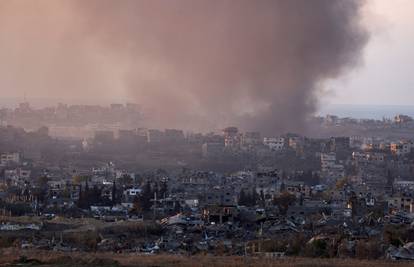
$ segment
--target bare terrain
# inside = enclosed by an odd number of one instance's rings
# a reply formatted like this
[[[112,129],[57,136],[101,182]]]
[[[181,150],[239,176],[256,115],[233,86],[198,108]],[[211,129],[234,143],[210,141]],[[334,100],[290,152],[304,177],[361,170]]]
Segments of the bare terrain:
[[[102,266],[117,266],[152,267],[156,266],[163,267],[200,267],[209,266],[224,267],[259,266],[298,267],[354,267],[358,266],[365,267],[399,267],[412,266],[412,263],[406,262],[374,261],[345,259],[290,258],[276,259],[253,257],[231,256],[212,256],[208,255],[202,256],[193,256],[189,257],[185,256],[165,255],[149,255],[132,253],[128,254],[100,253],[89,253],[71,252],[71,253],[30,250],[4,249],[0,251],[0,266]]]

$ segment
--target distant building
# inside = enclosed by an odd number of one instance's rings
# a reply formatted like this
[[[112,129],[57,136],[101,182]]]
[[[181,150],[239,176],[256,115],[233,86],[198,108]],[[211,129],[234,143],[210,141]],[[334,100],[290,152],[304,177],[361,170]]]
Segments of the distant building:
[[[119,130],[118,133],[118,139],[122,142],[126,142],[130,143],[135,141],[137,136],[137,135],[135,130]]]
[[[185,137],[183,132],[182,130],[174,129],[165,129],[164,136],[165,134],[165,141],[175,143],[181,143],[185,141]]]
[[[413,191],[414,189],[414,181],[400,180],[398,180],[394,182],[393,186],[395,191],[399,191],[403,192],[406,191]]]
[[[141,194],[142,190],[143,189],[137,188],[129,188],[131,189],[127,189],[124,191],[124,195],[129,196],[137,196]]]
[[[126,109],[129,111],[135,112],[139,112],[140,110],[140,106],[138,104],[132,103],[126,103]]]
[[[327,124],[332,125],[334,125],[338,123],[339,117],[334,115],[328,115],[330,114],[326,115],[324,122]]]
[[[351,136],[349,140],[350,142],[349,146],[352,148],[361,148],[363,144],[364,140],[365,139],[361,136]]]
[[[13,153],[2,153],[0,156],[0,162],[1,166],[5,166],[13,164],[20,164],[21,158],[20,153],[16,152],[11,152]]]
[[[390,209],[391,209],[408,212],[410,213],[414,213],[414,198],[410,196],[406,196],[402,195],[400,196],[392,197],[388,198],[388,205]]]
[[[348,137],[332,137],[330,140],[330,146],[331,144],[330,150],[334,152],[338,151],[342,151],[346,150],[350,148],[350,138]]]
[[[336,164],[336,154],[334,153],[321,153],[321,169],[323,172],[327,171],[331,168]]]
[[[391,143],[390,150],[391,148],[391,153],[397,156],[401,156],[409,154],[411,151],[411,143],[406,142],[404,143]]]
[[[321,156],[321,171],[323,176],[329,184],[330,183],[334,182],[337,180],[344,177],[345,175],[345,169],[343,165],[341,164],[337,164],[336,161],[336,154],[332,152],[330,153],[322,153]]]
[[[223,153],[224,148],[223,143],[204,143],[202,146],[202,156],[205,158],[216,157],[222,153]]]
[[[164,136],[165,138],[164,132],[161,131],[156,129],[149,129],[147,132],[147,142],[152,144],[156,143],[160,143],[164,141]]]
[[[236,197],[234,191],[235,190],[225,189],[213,189],[206,193],[205,201],[205,205],[226,206],[235,206],[236,204]]]
[[[124,105],[122,104],[111,104],[110,106],[112,110],[122,110],[124,107]]]
[[[366,152],[353,152],[352,154],[352,158],[355,162],[359,164],[363,163],[367,163],[382,164],[385,162],[385,155],[384,153]]]
[[[224,142],[226,148],[239,148],[240,146],[240,138],[237,127],[228,127],[223,130]]]
[[[402,124],[404,123],[413,122],[413,118],[409,116],[400,114],[396,116],[395,115],[394,122],[397,124]]]
[[[10,180],[13,184],[17,185],[18,184],[24,183],[24,182],[29,180],[31,176],[31,171],[29,170],[18,168],[14,169],[6,170],[4,172],[4,177],[6,180]]]
[[[303,138],[299,136],[292,136],[290,137],[289,138],[289,147],[294,150],[296,150],[300,149],[303,145]]]
[[[281,151],[284,149],[285,143],[285,139],[281,137],[265,137],[263,140],[263,144],[269,148],[270,149],[274,151]]]
[[[241,139],[241,145],[245,147],[248,147],[260,145],[262,144],[261,136],[260,132],[246,132],[242,134]]]
[[[30,103],[26,102],[22,102],[24,103],[19,103],[19,105],[17,109],[16,107],[16,112],[24,113],[28,113],[32,111],[31,106],[30,108]]]

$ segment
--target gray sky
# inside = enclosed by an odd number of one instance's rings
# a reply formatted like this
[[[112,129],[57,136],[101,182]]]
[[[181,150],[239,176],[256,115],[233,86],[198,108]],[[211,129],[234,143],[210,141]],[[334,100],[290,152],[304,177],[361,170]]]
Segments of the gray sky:
[[[327,86],[329,90],[327,95],[324,99],[324,103],[345,104],[395,105],[414,105],[414,0],[369,0],[365,10],[365,22],[372,33],[371,39],[365,48],[364,57],[364,64],[339,80],[333,82]]]

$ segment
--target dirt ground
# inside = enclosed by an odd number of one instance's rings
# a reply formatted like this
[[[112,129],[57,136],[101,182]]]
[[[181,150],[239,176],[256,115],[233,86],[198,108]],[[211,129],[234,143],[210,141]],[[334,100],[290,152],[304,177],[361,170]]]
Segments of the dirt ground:
[[[100,253],[88,253],[74,252],[68,253],[37,250],[2,249],[0,252],[0,266],[86,266],[90,267],[95,266],[103,267],[108,266],[154,267],[208,267],[212,266],[217,267],[251,267],[255,266],[286,267],[355,267],[359,266],[364,267],[403,267],[414,266],[414,263],[410,262],[374,261],[369,261],[349,259],[325,259],[295,258],[273,259],[253,257],[248,257],[226,256],[216,257],[207,255],[190,257],[175,255],[149,255],[132,253],[128,254]]]

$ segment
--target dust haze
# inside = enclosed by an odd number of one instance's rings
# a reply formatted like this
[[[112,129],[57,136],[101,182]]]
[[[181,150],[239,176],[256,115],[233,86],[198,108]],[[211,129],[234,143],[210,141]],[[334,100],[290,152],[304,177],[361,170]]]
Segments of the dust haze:
[[[0,5],[0,93],[5,97],[20,96],[25,92],[32,97],[46,97],[64,99],[87,99],[94,102],[125,100],[143,105],[146,118],[142,126],[155,127],[174,127],[188,129],[210,129],[230,125],[267,132],[298,131],[303,130],[307,116],[317,110],[318,99],[325,81],[340,76],[359,64],[362,51],[368,39],[368,34],[361,22],[361,9],[364,3],[356,0],[219,0],[215,1],[203,0],[43,0],[35,1],[13,0],[1,0]]]

